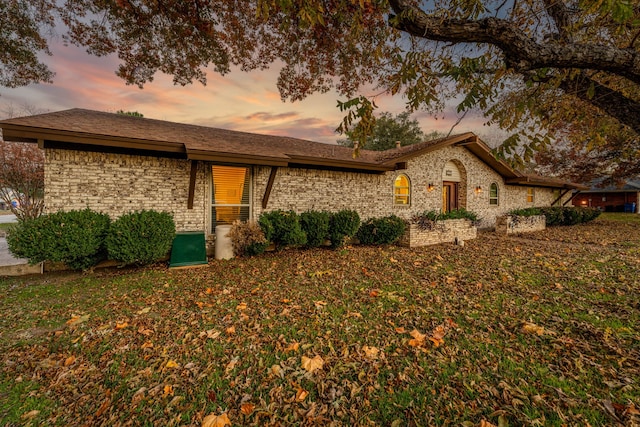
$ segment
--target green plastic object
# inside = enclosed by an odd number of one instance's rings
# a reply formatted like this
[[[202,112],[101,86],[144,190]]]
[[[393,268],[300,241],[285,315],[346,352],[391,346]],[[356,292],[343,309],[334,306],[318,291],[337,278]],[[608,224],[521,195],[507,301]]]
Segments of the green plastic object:
[[[180,267],[207,264],[208,262],[206,255],[205,238],[204,232],[196,231],[191,232],[180,232],[176,234],[173,243],[169,267]]]

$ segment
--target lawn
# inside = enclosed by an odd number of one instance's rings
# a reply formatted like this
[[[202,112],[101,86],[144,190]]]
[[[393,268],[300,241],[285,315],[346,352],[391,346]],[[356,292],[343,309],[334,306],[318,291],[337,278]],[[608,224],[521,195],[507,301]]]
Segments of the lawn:
[[[253,258],[213,262],[203,268],[169,271],[166,267],[100,270],[88,274],[64,273],[0,280],[0,425],[149,425],[345,425],[425,426],[429,425],[496,426],[638,425],[640,421],[640,222],[637,215],[605,215],[589,225],[556,228],[518,237],[503,237],[484,232],[464,246],[443,245],[414,249],[395,247],[348,247],[338,250],[289,250]]]

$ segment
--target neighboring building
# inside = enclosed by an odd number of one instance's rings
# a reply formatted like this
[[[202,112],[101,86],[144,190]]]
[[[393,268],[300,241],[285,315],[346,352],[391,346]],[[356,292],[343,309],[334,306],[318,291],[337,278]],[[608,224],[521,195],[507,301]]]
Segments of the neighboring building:
[[[281,209],[301,212],[312,209],[334,211],[347,208],[356,210],[363,219],[394,214],[407,219],[417,213],[429,210],[449,210],[463,207],[476,213],[482,218],[481,227],[493,227],[497,217],[512,209],[557,204],[567,201],[572,190],[586,187],[561,181],[523,175],[494,157],[487,146],[472,132],[380,152],[361,150],[355,159],[351,148],[290,138],[240,132],[77,109],[1,121],[0,125],[7,140],[38,143],[45,152],[45,199],[46,211],[90,208],[116,217],[130,211],[144,209],[164,210],[173,214],[179,231],[204,231],[211,236],[217,224],[229,224],[236,219],[257,219],[263,211]]]
[[[594,207],[607,212],[622,212],[635,213],[639,212],[638,208],[640,205],[640,179],[627,180],[624,184],[619,186],[599,187],[595,184],[587,190],[578,192],[572,200],[574,206]]]

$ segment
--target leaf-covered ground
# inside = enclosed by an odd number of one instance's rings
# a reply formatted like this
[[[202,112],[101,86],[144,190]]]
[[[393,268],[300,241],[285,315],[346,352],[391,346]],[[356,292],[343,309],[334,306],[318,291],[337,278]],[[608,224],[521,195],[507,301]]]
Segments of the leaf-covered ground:
[[[209,267],[170,271],[163,267],[134,270],[101,270],[88,274],[63,273],[24,278],[0,279],[0,425],[162,426],[167,425],[382,425],[401,426],[640,425],[640,223],[635,215],[617,215],[579,226],[558,228],[510,238],[484,232],[463,247],[443,245],[414,249],[395,247],[348,247],[341,250],[284,251],[255,258],[211,262]]]

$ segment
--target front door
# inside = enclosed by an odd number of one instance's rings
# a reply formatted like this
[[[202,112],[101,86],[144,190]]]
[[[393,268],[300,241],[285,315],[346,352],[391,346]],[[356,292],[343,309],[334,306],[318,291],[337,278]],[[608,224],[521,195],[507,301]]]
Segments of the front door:
[[[445,213],[454,210],[458,209],[458,183],[454,182],[450,182],[444,181],[442,189],[442,212]]]

